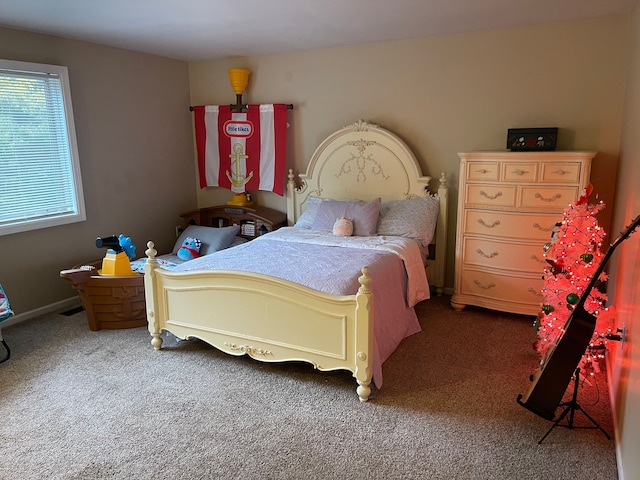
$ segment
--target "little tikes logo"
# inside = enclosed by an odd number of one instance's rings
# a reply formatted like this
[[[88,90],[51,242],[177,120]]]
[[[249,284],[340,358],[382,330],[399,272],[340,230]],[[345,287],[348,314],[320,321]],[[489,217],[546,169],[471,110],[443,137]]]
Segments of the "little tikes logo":
[[[231,137],[240,137],[247,138],[253,135],[254,128],[252,122],[248,121],[230,120],[225,122],[223,126],[223,130],[226,136]]]

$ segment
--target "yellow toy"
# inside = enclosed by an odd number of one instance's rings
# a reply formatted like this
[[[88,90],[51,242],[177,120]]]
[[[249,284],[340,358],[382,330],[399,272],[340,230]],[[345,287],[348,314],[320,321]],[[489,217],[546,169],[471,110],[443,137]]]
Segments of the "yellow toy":
[[[96,240],[96,245],[98,248],[107,247],[107,252],[102,263],[101,275],[114,276],[131,276],[140,275],[137,273],[132,271],[128,254],[126,253],[121,245],[118,237],[114,235],[113,236],[103,237],[98,237]]]
[[[254,205],[250,194],[246,192],[241,193],[234,193],[234,194],[231,200],[227,202],[227,205],[242,206],[250,206]]]

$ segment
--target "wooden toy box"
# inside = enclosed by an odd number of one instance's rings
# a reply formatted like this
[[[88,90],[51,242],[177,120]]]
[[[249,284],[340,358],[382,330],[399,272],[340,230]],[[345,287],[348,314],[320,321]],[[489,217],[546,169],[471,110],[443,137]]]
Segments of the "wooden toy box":
[[[147,326],[144,286],[144,277],[141,273],[134,276],[103,276],[99,274],[98,269],[101,264],[101,259],[85,265],[77,266],[71,269],[61,271],[60,276],[69,282],[79,295],[86,313],[90,329],[96,331],[102,329],[121,329]]]

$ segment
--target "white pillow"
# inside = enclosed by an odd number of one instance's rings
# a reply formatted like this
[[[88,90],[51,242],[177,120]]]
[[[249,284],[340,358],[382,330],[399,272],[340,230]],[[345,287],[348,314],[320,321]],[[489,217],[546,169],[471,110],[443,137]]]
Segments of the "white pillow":
[[[219,228],[195,225],[189,225],[179,236],[174,246],[172,253],[176,255],[179,248],[180,248],[185,238],[190,237],[199,239],[202,242],[200,250],[200,256],[206,255],[229,247],[232,243],[240,230],[240,226],[237,225]]]
[[[381,204],[377,231],[378,235],[401,236],[412,238],[420,242],[423,247],[428,246],[433,239],[436,227],[439,211],[439,197],[435,196],[430,196],[397,201],[385,202]]]

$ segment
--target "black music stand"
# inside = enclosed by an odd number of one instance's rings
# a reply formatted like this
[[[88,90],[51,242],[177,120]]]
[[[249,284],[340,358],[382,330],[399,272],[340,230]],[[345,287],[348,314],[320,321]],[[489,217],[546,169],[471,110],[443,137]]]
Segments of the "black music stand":
[[[562,406],[566,407],[562,413],[543,437],[538,442],[540,445],[556,426],[566,427],[572,429],[598,429],[610,440],[610,435],[577,403],[577,398],[579,383],[580,368],[575,369],[574,382],[574,386],[572,398],[570,401],[562,403],[558,406],[562,407]],[[579,410],[592,422],[593,426],[573,426],[575,412]],[[567,424],[559,424],[568,414],[569,418]]]

